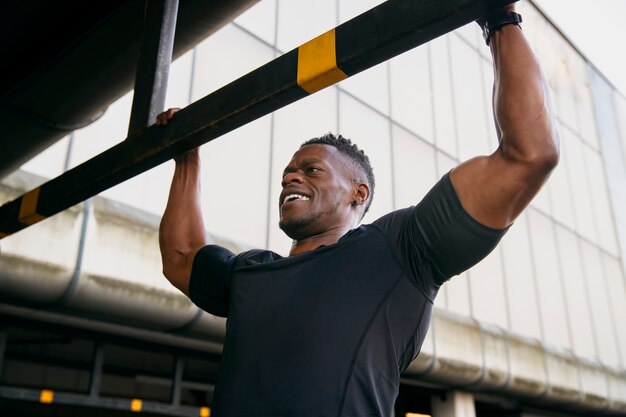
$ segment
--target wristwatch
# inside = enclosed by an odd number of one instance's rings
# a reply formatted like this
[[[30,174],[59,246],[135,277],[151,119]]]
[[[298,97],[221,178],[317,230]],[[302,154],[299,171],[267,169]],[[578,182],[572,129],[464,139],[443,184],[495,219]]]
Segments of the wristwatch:
[[[491,44],[490,43],[490,39],[496,31],[506,25],[513,24],[517,25],[521,30],[522,16],[515,12],[503,12],[494,15],[487,18],[483,27],[483,36],[487,45]]]

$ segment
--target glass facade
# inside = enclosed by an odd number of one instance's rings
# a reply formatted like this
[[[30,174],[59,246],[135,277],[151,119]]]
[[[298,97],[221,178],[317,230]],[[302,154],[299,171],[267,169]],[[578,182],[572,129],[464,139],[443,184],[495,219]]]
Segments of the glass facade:
[[[626,100],[575,49],[530,2],[518,5],[524,17],[524,30],[541,63],[549,85],[561,139],[561,161],[546,186],[512,227],[498,248],[480,264],[445,285],[436,302],[437,307],[495,325],[519,335],[530,337],[622,370],[626,369],[626,289],[624,273],[626,250]],[[206,228],[212,233],[240,243],[245,247],[266,247],[286,255],[291,243],[278,228],[277,210],[281,171],[301,142],[329,131],[350,137],[370,155],[377,179],[376,197],[364,222],[369,222],[391,210],[417,203],[440,176],[467,158],[492,152],[498,144],[492,120],[491,89],[493,78],[489,51],[473,23],[260,119],[202,147],[203,171],[203,199]],[[332,27],[379,3],[375,1],[322,0],[318,2],[263,0],[172,64],[166,107],[182,107]],[[57,143],[22,168],[50,178],[106,149],[125,137],[131,102],[130,93],[114,103],[100,120]],[[102,193],[107,197],[158,215],[163,213],[174,163],[170,162]],[[165,279],[157,275],[143,279],[160,287]],[[114,262],[98,267],[117,277]]]

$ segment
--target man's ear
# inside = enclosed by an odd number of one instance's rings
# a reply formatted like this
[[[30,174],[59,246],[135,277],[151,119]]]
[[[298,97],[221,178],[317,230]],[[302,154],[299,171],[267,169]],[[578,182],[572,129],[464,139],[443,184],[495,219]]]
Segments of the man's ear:
[[[354,201],[356,201],[356,205],[361,205],[365,203],[368,199],[370,195],[370,191],[368,185],[364,183],[359,183],[355,185],[354,194]]]

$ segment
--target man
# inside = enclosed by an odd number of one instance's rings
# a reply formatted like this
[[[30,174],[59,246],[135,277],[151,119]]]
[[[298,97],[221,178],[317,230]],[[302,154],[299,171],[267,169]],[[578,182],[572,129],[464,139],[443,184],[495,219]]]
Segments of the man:
[[[486,256],[544,183],[558,159],[558,144],[548,104],[547,88],[535,58],[521,31],[513,6],[509,6],[478,22],[487,27],[486,37],[491,48],[495,68],[494,113],[500,144],[495,153],[466,161],[444,176],[418,205],[390,213],[369,225],[357,227],[372,200],[374,180],[368,158],[347,139],[327,135],[304,143],[284,170],[279,204],[281,229],[294,241],[288,258],[266,250],[255,250],[236,255],[223,248],[207,245],[200,207],[200,163],[197,149],[178,157],[168,203],[161,225],[160,236],[164,275],[197,304],[212,314],[228,317],[223,356],[212,405],[214,416],[391,416],[401,373],[418,353],[427,330],[433,301],[441,284]],[[176,111],[172,109],[159,115],[157,124],[166,125]]]

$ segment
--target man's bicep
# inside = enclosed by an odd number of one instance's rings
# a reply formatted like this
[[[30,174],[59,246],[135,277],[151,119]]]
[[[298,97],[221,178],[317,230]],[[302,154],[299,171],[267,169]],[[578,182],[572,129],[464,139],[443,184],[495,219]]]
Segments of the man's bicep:
[[[494,228],[503,228],[509,226],[520,213],[524,210],[546,181],[550,171],[549,166],[543,167],[538,163],[530,161],[526,162],[509,160],[503,154],[499,148],[495,153],[489,156],[476,157],[463,163],[451,171],[450,178],[464,209],[475,219],[483,225]]]

